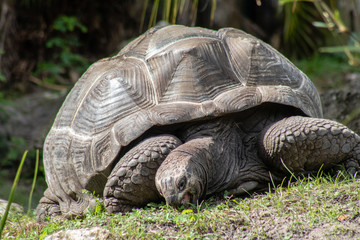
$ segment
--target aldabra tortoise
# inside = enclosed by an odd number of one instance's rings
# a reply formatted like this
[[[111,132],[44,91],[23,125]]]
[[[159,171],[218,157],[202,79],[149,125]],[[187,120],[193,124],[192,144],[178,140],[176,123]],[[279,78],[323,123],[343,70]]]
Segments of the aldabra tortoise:
[[[83,215],[86,209],[94,203],[96,198],[84,193],[85,189],[102,197],[109,212],[126,211],[164,198],[168,204],[175,206],[189,202],[194,203],[213,194],[226,190],[233,194],[239,194],[265,187],[270,179],[279,180],[289,174],[288,170],[298,173],[316,171],[321,167],[325,169],[342,163],[352,175],[359,171],[360,149],[360,137],[346,127],[336,122],[323,119],[319,95],[311,81],[290,62],[273,48],[252,36],[236,29],[225,28],[218,31],[174,25],[150,30],[130,43],[117,55],[93,64],[78,81],[65,100],[46,139],[44,147],[44,163],[48,187],[36,211],[40,220],[47,216],[62,215],[68,216]]]

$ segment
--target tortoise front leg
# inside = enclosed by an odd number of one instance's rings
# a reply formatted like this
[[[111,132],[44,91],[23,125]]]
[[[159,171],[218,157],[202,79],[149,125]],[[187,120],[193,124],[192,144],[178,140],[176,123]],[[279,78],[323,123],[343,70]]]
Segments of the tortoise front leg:
[[[260,146],[260,154],[265,159],[265,163],[273,169],[288,172],[283,165],[293,172],[297,173],[302,172],[317,171],[322,165],[324,169],[328,169],[338,164],[343,163],[350,174],[354,175],[359,171],[360,155],[360,137],[355,133],[343,125],[334,121],[323,119],[295,116],[286,118],[271,125],[262,132]]]
[[[170,135],[162,135],[149,138],[140,143],[124,155],[116,165],[108,178],[104,191],[104,200],[105,206],[110,213],[123,212],[129,211],[135,207],[141,207],[152,201],[157,201],[161,198],[155,186],[155,175],[157,170],[163,161],[172,150],[181,144],[181,142],[177,137]]]
[[[61,214],[60,206],[58,201],[56,195],[53,194],[49,188],[45,190],[44,195],[40,200],[40,201],[36,209],[37,221],[41,222],[45,220],[46,217],[51,217],[60,216]]]

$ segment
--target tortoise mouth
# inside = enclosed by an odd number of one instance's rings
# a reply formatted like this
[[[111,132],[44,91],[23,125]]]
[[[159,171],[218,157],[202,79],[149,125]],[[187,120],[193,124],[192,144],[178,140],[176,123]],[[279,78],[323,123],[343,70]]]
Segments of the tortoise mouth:
[[[178,207],[182,205],[196,204],[197,200],[196,196],[192,193],[189,191],[187,191],[182,194],[178,194],[167,197],[166,200],[167,204],[174,207]]]
[[[181,204],[183,205],[187,205],[192,204],[197,205],[199,200],[199,196],[197,196],[196,192],[194,192],[190,190],[189,190],[185,192],[182,196]]]
[[[193,203],[194,199],[194,195],[192,194],[188,191],[184,194],[182,201],[181,200],[181,204],[185,205],[186,204]]]

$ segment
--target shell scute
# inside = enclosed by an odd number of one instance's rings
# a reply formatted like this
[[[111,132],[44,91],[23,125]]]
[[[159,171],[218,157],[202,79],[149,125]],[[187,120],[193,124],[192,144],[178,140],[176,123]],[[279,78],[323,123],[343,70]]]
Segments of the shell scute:
[[[161,54],[154,55],[147,59],[153,74],[154,84],[158,94],[159,103],[168,103],[180,101],[189,102],[200,103],[204,101],[212,100],[218,95],[232,88],[236,88],[241,84],[231,69],[230,63],[222,44],[218,39],[187,39],[179,41],[165,49]]]
[[[141,109],[155,104],[155,102],[152,85],[146,72],[143,63],[135,58],[125,58],[120,61],[117,59],[107,63],[107,68],[95,76],[95,79],[88,79],[94,83],[89,88],[87,92],[83,92],[78,104],[70,103],[70,101],[65,102],[64,107],[67,110],[60,112],[66,117],[60,116],[62,118],[71,119],[71,121],[66,121],[68,126],[74,129],[75,132],[92,136],[107,129],[118,120],[131,114]],[[76,94],[72,92],[70,96]],[[72,105],[76,105],[75,109]],[[63,127],[63,124],[58,127]]]

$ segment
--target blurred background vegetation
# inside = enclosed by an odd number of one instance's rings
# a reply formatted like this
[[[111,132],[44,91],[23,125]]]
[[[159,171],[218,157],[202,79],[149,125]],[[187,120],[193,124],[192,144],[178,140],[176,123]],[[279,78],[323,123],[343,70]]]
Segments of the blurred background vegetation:
[[[272,45],[293,61],[314,80],[320,90],[338,87],[342,82],[344,73],[360,71],[360,0],[215,0],[122,0],[92,1],[68,0],[1,0],[0,5],[0,178],[12,178],[24,150],[29,149],[29,161],[25,162],[26,175],[30,180],[33,172],[35,148],[41,148],[43,140],[64,97],[71,87],[92,62],[108,56],[114,55],[131,40],[151,27],[160,24],[182,24],[190,26],[198,26],[216,29],[224,27],[233,27],[242,29]],[[14,128],[5,127],[11,122],[17,121]],[[0,189],[6,197],[6,190]]]

